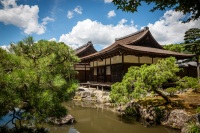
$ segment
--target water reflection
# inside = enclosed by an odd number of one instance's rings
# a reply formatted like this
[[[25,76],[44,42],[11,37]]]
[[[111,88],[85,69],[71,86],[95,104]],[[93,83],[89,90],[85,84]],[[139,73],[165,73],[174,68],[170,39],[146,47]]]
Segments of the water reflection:
[[[144,126],[137,122],[128,120],[129,121],[126,121],[120,116],[116,113],[112,112],[105,107],[103,109],[97,107],[101,107],[93,104],[93,108],[91,108],[88,104],[87,107],[82,107],[81,105],[77,106],[73,103],[67,103],[66,106],[68,106],[70,114],[75,117],[75,119],[77,122],[73,125],[65,125],[58,127],[54,126],[50,128],[50,132],[53,133],[67,133],[65,132],[70,131],[73,133],[123,133],[178,133],[179,131],[163,127],[164,126],[157,126],[148,128]]]
[[[75,129],[75,128],[71,126],[69,129],[68,133],[81,133],[76,130],[78,129]]]

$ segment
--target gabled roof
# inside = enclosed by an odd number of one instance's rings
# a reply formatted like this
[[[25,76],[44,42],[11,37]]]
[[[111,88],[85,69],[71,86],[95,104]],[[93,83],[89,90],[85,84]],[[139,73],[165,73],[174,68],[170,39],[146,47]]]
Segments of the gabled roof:
[[[120,53],[118,52],[122,52],[125,54],[135,55],[142,56],[162,57],[174,56],[177,58],[183,59],[184,58],[188,58],[194,56],[191,54],[186,54],[164,50],[162,46],[155,40],[150,32],[148,27],[145,27],[145,28],[139,31],[129,35],[119,38],[115,39],[115,41],[113,44],[106,48],[100,51],[95,53],[81,58],[81,60],[85,62],[93,60],[100,58],[104,58],[118,54]]]
[[[90,40],[89,42],[76,49],[75,48],[76,54],[79,58],[80,57],[86,56],[94,53],[97,52],[94,48],[92,43]]]
[[[135,55],[144,55],[148,56],[157,57],[155,56],[159,57],[174,56],[179,59],[186,58],[188,58],[194,56],[193,54],[187,54],[176,52],[171,51],[162,49],[155,48],[145,47],[138,46],[126,45],[122,45],[118,44],[120,45],[122,49],[126,50],[127,53],[129,51],[131,54],[131,51],[138,54]]]
[[[134,45],[138,46],[151,47],[156,48],[163,49],[163,48],[153,37],[150,32],[148,27],[145,27],[145,28],[139,31],[125,36],[120,38],[116,38],[115,41],[117,44],[128,45]],[[144,43],[144,40],[149,42],[152,44],[148,46],[148,45],[141,44]],[[141,42],[143,43],[140,43]]]

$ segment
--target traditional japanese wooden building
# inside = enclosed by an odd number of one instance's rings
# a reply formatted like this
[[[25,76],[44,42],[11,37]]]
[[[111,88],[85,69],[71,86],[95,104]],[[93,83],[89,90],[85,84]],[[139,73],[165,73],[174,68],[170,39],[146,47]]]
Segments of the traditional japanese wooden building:
[[[74,65],[75,70],[77,70],[78,71],[77,78],[79,81],[80,82],[84,82],[89,81],[90,69],[90,64],[87,62],[81,62]],[[76,54],[79,58],[95,53],[96,52],[97,52],[93,46],[92,42],[90,40],[89,42],[76,49],[75,48]]]
[[[81,54],[80,55],[84,55],[85,56],[80,56],[81,58],[81,63],[90,63],[84,68],[82,68],[83,72],[80,73],[83,73],[86,69],[85,74],[87,80],[88,78],[88,81],[101,82],[107,83],[108,82],[114,83],[122,80],[123,75],[127,72],[129,67],[132,66],[139,66],[145,64],[150,64],[155,63],[160,59],[172,56],[178,59],[181,59],[190,58],[194,56],[191,54],[186,54],[164,50],[162,46],[156,41],[150,32],[148,27],[145,27],[145,28],[135,33],[119,38],[117,38],[113,44],[106,48],[98,52],[94,51],[92,47],[87,50],[86,51],[87,47],[80,48],[78,51],[85,51],[80,49],[86,49],[85,50],[87,54],[84,54],[80,52]],[[78,53],[77,51],[77,55],[79,55]]]

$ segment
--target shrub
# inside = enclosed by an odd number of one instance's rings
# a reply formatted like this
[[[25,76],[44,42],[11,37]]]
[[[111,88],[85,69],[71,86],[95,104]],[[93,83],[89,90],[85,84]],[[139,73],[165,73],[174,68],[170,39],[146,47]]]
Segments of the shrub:
[[[200,113],[200,107],[197,107],[196,112],[199,113]]]
[[[43,128],[33,128],[23,127],[10,129],[7,127],[0,127],[0,133],[48,133],[49,131],[47,129]]]
[[[164,117],[164,111],[158,107],[155,107],[154,109],[156,116],[156,123],[159,124],[160,124],[161,121]]]
[[[196,123],[192,122],[187,125],[188,129],[187,128],[187,133],[200,133],[200,128]]]
[[[130,107],[130,106],[126,108],[124,113],[126,114],[124,115],[131,116],[137,118],[141,117],[140,116],[139,109],[136,107],[134,106]]]
[[[180,80],[176,82],[177,84],[180,88],[181,89],[183,90],[187,88],[191,88],[195,91],[196,91],[200,89],[200,86],[198,82],[198,79],[196,78],[188,77],[186,76],[180,79]]]
[[[171,97],[174,96],[178,89],[173,87],[170,87],[165,90],[165,91],[170,94]]]

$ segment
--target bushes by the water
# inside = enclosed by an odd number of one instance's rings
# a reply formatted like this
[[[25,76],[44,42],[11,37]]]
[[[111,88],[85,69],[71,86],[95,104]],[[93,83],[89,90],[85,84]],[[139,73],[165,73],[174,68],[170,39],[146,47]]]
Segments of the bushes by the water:
[[[192,122],[190,122],[189,124],[188,122],[187,129],[187,133],[200,133],[200,128],[196,123]]]
[[[192,88],[194,92],[195,90],[195,92],[199,90],[200,90],[200,86],[198,82],[198,79],[196,78],[188,77],[186,76],[181,79],[177,81],[177,84],[179,88],[183,90],[184,89],[188,88]]]
[[[162,120],[164,117],[164,112],[161,108],[157,107],[154,108],[154,109],[156,116],[156,120],[155,120],[157,124],[160,124]]]
[[[0,133],[48,133],[49,131],[47,129],[43,128],[30,128],[26,127],[14,128],[10,129],[6,127],[0,127]]]
[[[127,107],[125,110],[125,115],[131,116],[132,117],[139,118],[140,116],[140,114],[138,108],[137,108],[133,106],[131,107]]]
[[[179,89],[172,87],[170,87],[165,90],[165,91],[169,93],[170,97],[173,97],[177,91]]]

